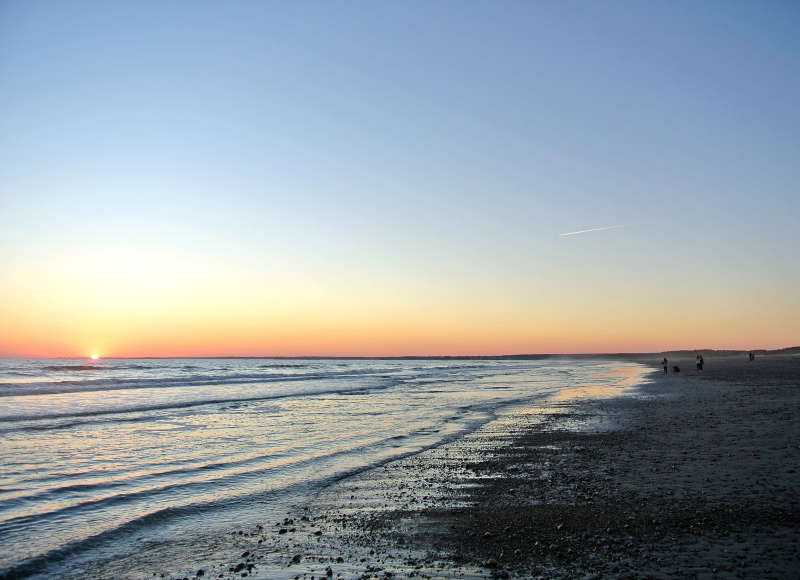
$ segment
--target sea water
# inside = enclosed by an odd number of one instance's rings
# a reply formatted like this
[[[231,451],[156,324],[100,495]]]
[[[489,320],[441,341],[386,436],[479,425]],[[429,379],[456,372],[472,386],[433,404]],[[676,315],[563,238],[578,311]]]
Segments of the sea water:
[[[621,364],[597,360],[511,359],[109,359],[0,359],[0,578],[34,575],[80,576],[94,560],[117,558],[133,552],[171,553],[157,548],[175,542],[187,558],[206,557],[214,548],[214,537],[223,537],[236,527],[248,526],[276,516],[289,503],[300,501],[331,480],[440,443],[471,430],[490,419],[498,408],[539,398],[582,385],[614,382],[608,370]],[[140,561],[155,565],[158,556]],[[142,568],[142,577],[153,571]]]

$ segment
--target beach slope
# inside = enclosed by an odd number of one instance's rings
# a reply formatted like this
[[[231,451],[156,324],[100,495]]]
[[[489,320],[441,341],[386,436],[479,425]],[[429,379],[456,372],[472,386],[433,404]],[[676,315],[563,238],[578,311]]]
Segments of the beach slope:
[[[323,490],[310,505],[298,507],[286,520],[238,535],[242,556],[212,574],[227,577],[288,578],[333,577],[358,578],[419,577],[438,578],[575,577],[686,578],[743,577],[795,578],[800,567],[800,444],[800,357],[771,355],[751,362],[744,357],[707,357],[704,372],[695,371],[692,359],[669,361],[682,367],[681,374],[652,373],[647,383],[610,398],[607,393],[557,397],[540,406],[513,409],[464,438],[345,479]]]

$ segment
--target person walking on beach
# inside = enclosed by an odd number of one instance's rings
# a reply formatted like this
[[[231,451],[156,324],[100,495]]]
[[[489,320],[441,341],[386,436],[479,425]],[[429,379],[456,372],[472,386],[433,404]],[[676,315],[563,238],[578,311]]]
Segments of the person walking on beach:
[[[664,357],[662,363],[665,376],[666,375],[668,374],[668,361],[666,357]]]
[[[704,365],[704,359],[702,355],[699,355],[699,370],[702,371],[703,371]]]
[[[700,371],[701,369],[700,355],[698,353],[696,356],[696,367],[697,371]]]
[[[703,372],[704,361],[703,356],[699,354],[696,357],[696,367],[699,372]]]

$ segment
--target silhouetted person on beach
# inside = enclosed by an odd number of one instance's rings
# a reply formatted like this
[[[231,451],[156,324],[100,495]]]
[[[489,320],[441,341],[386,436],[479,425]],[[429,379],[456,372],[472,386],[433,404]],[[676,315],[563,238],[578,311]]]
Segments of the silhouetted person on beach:
[[[753,361],[755,357],[754,353],[751,351],[750,351],[748,356],[750,361]]]
[[[702,355],[698,354],[696,358],[696,366],[698,371],[703,371],[704,363],[704,359]]]
[[[701,369],[700,354],[696,355],[696,367],[697,371],[700,371]]]
[[[668,361],[666,357],[664,357],[662,363],[665,375],[669,374],[668,373]]]

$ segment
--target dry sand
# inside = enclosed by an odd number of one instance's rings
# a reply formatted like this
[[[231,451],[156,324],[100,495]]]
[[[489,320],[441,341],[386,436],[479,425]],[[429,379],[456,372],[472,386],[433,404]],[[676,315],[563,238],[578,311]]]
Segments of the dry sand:
[[[694,370],[694,359],[670,360],[684,371],[664,377],[660,370],[648,376],[652,381],[627,394],[610,398],[562,397],[540,407],[514,409],[465,438],[343,480],[323,490],[309,506],[300,506],[283,521],[266,523],[264,528],[234,532],[240,553],[228,564],[203,570],[204,577],[314,578],[471,578],[513,577],[576,578],[800,578],[800,417],[800,358],[796,356],[759,357],[754,363],[740,357],[707,357],[703,374]],[[641,360],[654,366],[661,358],[650,356]]]

